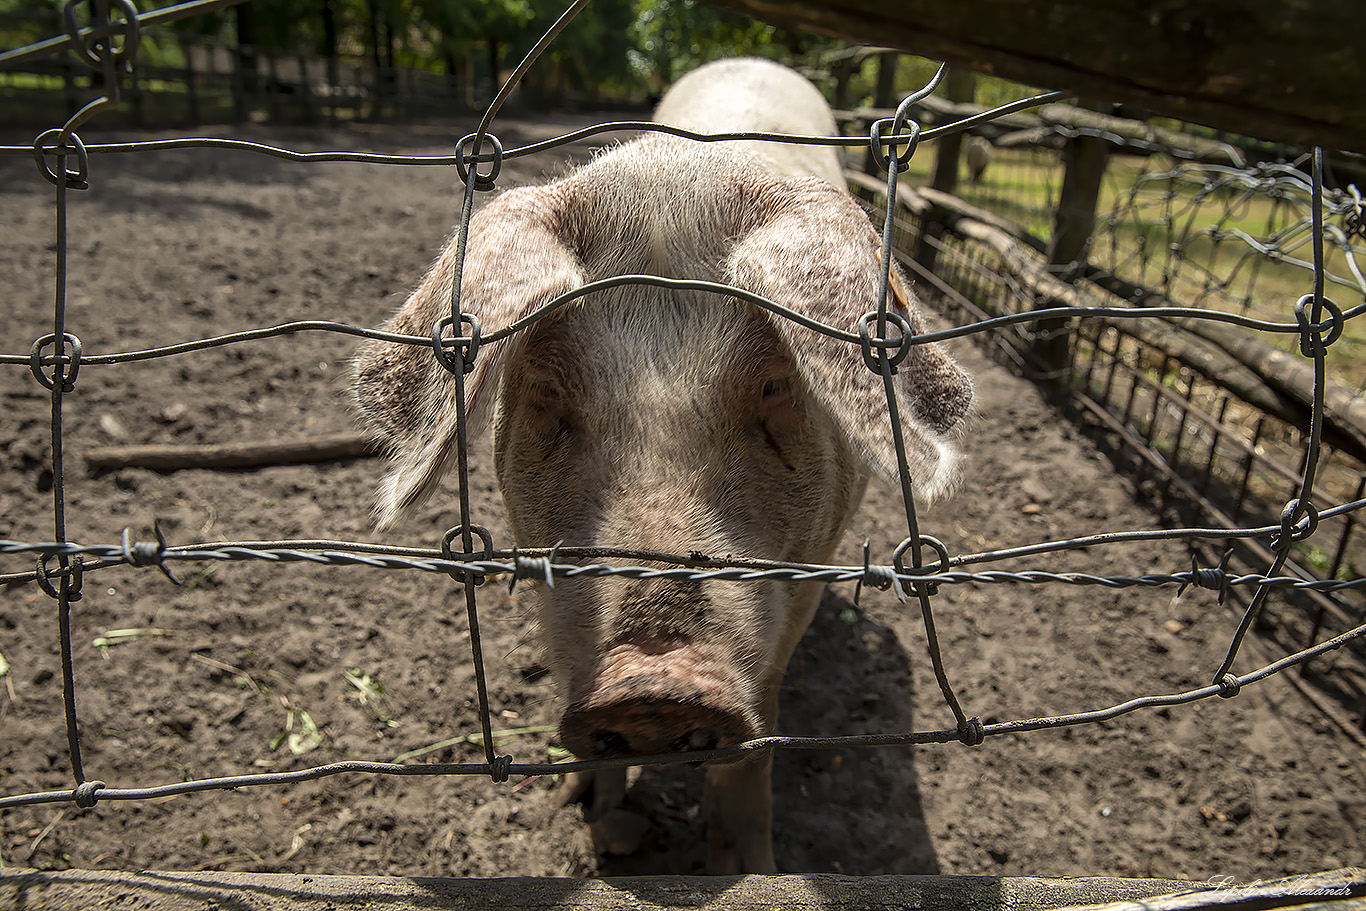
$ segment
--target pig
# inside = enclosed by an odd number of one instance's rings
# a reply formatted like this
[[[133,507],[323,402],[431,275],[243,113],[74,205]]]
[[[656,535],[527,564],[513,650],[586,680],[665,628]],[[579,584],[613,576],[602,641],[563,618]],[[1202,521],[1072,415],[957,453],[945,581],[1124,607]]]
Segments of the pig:
[[[866,367],[859,345],[832,339],[730,295],[628,284],[581,297],[499,343],[481,346],[465,384],[470,433],[493,426],[495,470],[518,546],[603,545],[670,553],[822,563],[831,559],[873,473],[894,479],[899,474],[882,378]],[[603,277],[639,273],[736,285],[841,330],[856,331],[861,315],[878,308],[880,239],[847,190],[832,148],[742,141],[707,143],[651,133],[615,147],[551,183],[507,190],[477,211],[469,228],[459,304],[488,331],[508,325],[566,292]],[[604,577],[540,585],[537,615],[546,658],[565,706],[559,730],[563,745],[580,759],[725,748],[776,732],[780,683],[790,656],[817,608],[822,586],[812,581],[660,581]],[[376,508],[382,526],[431,493],[455,459],[455,379],[425,348],[373,341],[358,356],[353,379],[359,411],[392,457]],[[657,106],[656,121],[703,133],[749,131],[835,136],[834,120],[818,89],[789,68],[752,58],[710,63],[682,78]],[[938,345],[913,345],[895,377],[910,475],[923,502],[950,489],[973,392],[970,379]],[[708,764],[702,800],[711,873],[773,872],[771,751],[760,749],[735,762]],[[424,336],[448,310],[456,258],[452,241],[385,329]],[[568,796],[594,795],[587,815],[604,813],[625,793],[625,771],[617,770],[569,776]],[[890,307],[920,333],[923,320],[895,267]]]
[[[971,182],[975,185],[979,184],[986,169],[992,160],[994,152],[991,142],[983,136],[972,136],[968,142],[965,156]]]

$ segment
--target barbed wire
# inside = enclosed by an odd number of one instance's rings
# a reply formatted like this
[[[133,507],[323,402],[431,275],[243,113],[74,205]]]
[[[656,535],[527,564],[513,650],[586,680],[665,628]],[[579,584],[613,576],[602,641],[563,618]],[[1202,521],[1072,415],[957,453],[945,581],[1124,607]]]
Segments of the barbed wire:
[[[57,602],[68,745],[75,788],[0,798],[0,808],[66,800],[87,808],[102,799],[146,799],[196,791],[302,781],[351,772],[399,775],[478,774],[493,778],[721,758],[770,749],[984,741],[984,737],[1099,721],[1144,708],[1184,704],[1213,696],[1234,697],[1240,688],[1366,635],[1364,624],[1240,676],[1230,671],[1244,636],[1273,588],[1330,592],[1362,591],[1366,581],[1304,578],[1283,573],[1291,547],[1313,535],[1322,519],[1364,509],[1361,499],[1319,512],[1313,502],[1324,407],[1325,355],[1348,321],[1366,312],[1366,302],[1343,310],[1324,296],[1322,154],[1315,154],[1311,186],[1314,290],[1300,299],[1294,323],[1188,307],[1057,307],[986,319],[943,331],[912,334],[904,323],[889,335],[888,297],[898,181],[919,144],[1022,109],[1068,97],[1058,92],[1036,95],[926,131],[908,116],[911,104],[934,90],[942,72],[901,104],[893,117],[873,121],[867,136],[800,136],[759,132],[702,134],[653,123],[623,122],[599,125],[505,151],[490,127],[500,106],[537,55],[584,4],[577,1],[519,66],[473,132],[448,156],[382,155],[364,152],[300,152],[242,140],[195,138],[84,145],[75,130],[85,119],[118,100],[118,75],[136,49],[136,28],[156,15],[186,15],[228,5],[236,0],[198,0],[144,16],[122,0],[123,23],[113,22],[104,3],[86,30],[74,27],[75,0],[68,0],[68,36],[0,54],[0,66],[69,46],[103,75],[105,95],[29,146],[0,146],[0,154],[31,154],[55,191],[56,234],[53,332],[35,341],[28,354],[0,354],[2,364],[27,366],[52,399],[53,540],[42,544],[0,540],[0,553],[37,559],[37,570],[0,577],[0,581],[33,581]],[[463,377],[482,343],[510,337],[578,298],[623,283],[732,296],[864,351],[864,364],[884,381],[908,532],[889,564],[827,566],[597,548],[502,552],[496,560],[490,537],[471,522]],[[1108,533],[953,557],[939,540],[920,533],[892,378],[906,348],[1043,321],[1101,319],[1211,319],[1258,332],[1297,335],[1302,353],[1314,362],[1316,389],[1299,492],[1285,504],[1279,524],[1242,529],[1185,528]],[[348,761],[291,772],[236,776],[121,790],[87,778],[81,759],[71,652],[70,604],[80,599],[84,572],[115,565],[156,568],[175,581],[168,564],[191,561],[263,561],[440,573],[464,583],[485,757],[484,763],[413,765]],[[75,544],[66,538],[62,419],[65,395],[75,389],[80,366],[123,364],[306,332],[327,331],[368,339],[427,346],[454,375],[461,524],[447,533],[439,551],[339,542],[270,542],[169,546],[158,529],[156,542],[135,542],[128,531],[118,544]],[[721,750],[552,764],[519,764],[495,753],[478,627],[476,583],[501,574],[517,582],[612,576],[636,579],[856,583],[913,594],[919,603],[936,680],[956,722],[952,730],[814,738],[764,737]],[[298,321],[135,351],[87,354],[65,323],[67,191],[89,186],[89,154],[148,153],[168,149],[230,149],[308,164],[345,161],[380,165],[456,166],[465,185],[448,326],[470,327],[468,336],[443,337],[440,322],[431,336],[408,336],[323,320]],[[695,141],[759,141],[869,148],[888,175],[879,304],[856,333],[803,316],[775,301],[726,284],[627,274],[595,282],[555,299],[523,319],[487,333],[461,306],[460,277],[476,192],[492,190],[503,160],[533,155],[606,133],[656,131]],[[1058,584],[1112,588],[1171,586],[1256,590],[1211,684],[1175,694],[1140,697],[1095,711],[987,724],[967,715],[957,703],[937,642],[931,601],[941,585]],[[1270,537],[1275,558],[1265,573],[1241,573],[1193,564],[1188,571],[1121,576],[1043,570],[967,572],[951,568],[1123,542]],[[1334,195],[1329,212],[1335,217],[1359,216],[1360,200]],[[638,559],[655,566],[566,563],[575,557]],[[126,44],[116,50],[112,37],[122,29]],[[473,550],[476,535],[486,544],[483,554]],[[457,537],[464,551],[451,552]]]
[[[473,558],[475,553],[451,554],[448,548],[427,548],[334,540],[311,540],[222,542],[167,546],[163,536],[155,542],[130,542],[127,528],[119,545],[82,545],[74,543],[30,543],[0,540],[0,553],[35,554],[44,559],[61,554],[99,557],[100,562],[83,564],[84,572],[120,565],[146,566],[144,554],[155,553],[162,559],[215,559],[191,554],[228,550],[240,554],[232,560],[246,561],[261,555],[287,551],[335,552],[339,555],[361,553],[379,557],[412,558],[411,563],[398,559],[393,568],[426,569],[440,559]],[[1225,528],[1199,527],[1147,529],[1100,533],[969,554],[948,555],[945,566],[964,566],[1108,545],[1141,542],[1275,538],[1283,532],[1281,524],[1255,527]],[[485,561],[547,557],[554,553],[570,559],[624,559],[681,566],[757,570],[789,570],[813,573],[855,572],[858,565],[832,566],[757,559],[715,558],[700,554],[681,555],[645,549],[585,546],[499,550],[490,547],[480,555]],[[57,578],[61,570],[0,574],[0,584]],[[1366,509],[1366,498],[1319,511],[1321,521]],[[459,527],[446,533],[448,539],[460,531]]]
[[[1366,590],[1366,579],[1323,580],[1198,568],[1174,573],[1153,573],[1140,576],[1104,576],[1088,573],[1039,570],[1013,571],[955,572],[937,566],[913,571],[895,564],[829,566],[786,564],[775,566],[733,565],[727,560],[713,561],[717,568],[590,565],[550,562],[547,556],[527,554],[511,561],[426,558],[362,552],[363,544],[347,551],[290,547],[251,547],[227,545],[204,545],[174,549],[145,544],[90,545],[46,543],[40,544],[0,540],[0,554],[32,554],[42,558],[92,556],[102,560],[98,567],[82,567],[82,571],[119,565],[165,567],[165,562],[252,561],[415,570],[450,576],[512,575],[515,580],[533,580],[611,577],[689,581],[861,582],[867,585],[891,577],[908,589],[915,585],[1029,583],[1060,582],[1075,585],[1094,585],[1113,589],[1173,585],[1223,589],[1233,586],[1279,586],[1326,592]],[[59,574],[40,571],[1,580],[14,581],[34,576],[41,582]],[[653,561],[669,562],[670,555],[641,551],[633,553]]]

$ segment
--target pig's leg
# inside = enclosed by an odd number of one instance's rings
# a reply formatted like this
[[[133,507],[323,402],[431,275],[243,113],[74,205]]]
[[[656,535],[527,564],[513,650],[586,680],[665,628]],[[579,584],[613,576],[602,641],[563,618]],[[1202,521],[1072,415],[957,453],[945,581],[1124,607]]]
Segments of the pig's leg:
[[[585,818],[590,822],[602,817],[607,811],[617,808],[623,803],[626,790],[626,768],[616,768],[582,772],[572,772],[567,775],[557,795],[557,804],[562,807],[582,800],[592,791],[592,802],[585,807]]]
[[[707,829],[708,855],[707,870],[712,875],[777,872],[772,845],[772,752],[768,750],[741,761],[708,767],[702,807]],[[815,582],[791,583],[789,591],[791,611],[784,628],[774,664],[765,683],[761,711],[764,736],[776,734],[780,691],[788,660],[809,624],[819,603],[824,585]]]
[[[771,784],[772,752],[767,751],[742,761],[708,768],[704,790],[703,805],[708,850],[707,873],[714,875],[735,875],[743,873],[775,873],[777,869],[774,859],[771,834],[773,801]]]

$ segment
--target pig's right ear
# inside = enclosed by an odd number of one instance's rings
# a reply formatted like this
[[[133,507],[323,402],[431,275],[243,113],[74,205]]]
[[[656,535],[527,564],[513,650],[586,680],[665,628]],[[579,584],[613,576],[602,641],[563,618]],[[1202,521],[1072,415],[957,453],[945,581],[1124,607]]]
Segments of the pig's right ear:
[[[436,360],[431,347],[372,341],[361,350],[354,371],[354,397],[368,432],[387,449],[392,465],[378,492],[376,512],[380,527],[391,525],[405,509],[425,499],[454,464],[457,430],[455,377]],[[461,310],[476,317],[484,335],[518,320],[550,300],[583,284],[580,262],[561,236],[557,196],[547,187],[513,189],[484,206],[471,220],[461,284]],[[456,241],[451,239],[419,286],[383,328],[391,332],[429,337],[436,322],[449,314],[456,259]],[[465,384],[469,435],[474,436],[487,428],[493,414],[509,340],[481,346]]]
[[[760,205],[758,220],[733,248],[726,267],[733,283],[842,331],[858,332],[862,316],[878,308],[881,273],[880,240],[862,210],[847,194],[819,180],[805,179],[780,183]],[[775,315],[773,323],[794,355],[798,372],[810,393],[821,402],[846,438],[878,473],[892,480],[898,476],[898,462],[883,380],[865,366],[860,346],[835,340]],[[920,497],[928,502],[953,485],[957,455],[955,438],[961,431],[973,398],[972,381],[937,344],[913,345],[893,380],[899,398],[900,428],[910,473]],[[915,300],[893,266],[889,291],[891,311],[906,320],[913,334],[924,330]]]

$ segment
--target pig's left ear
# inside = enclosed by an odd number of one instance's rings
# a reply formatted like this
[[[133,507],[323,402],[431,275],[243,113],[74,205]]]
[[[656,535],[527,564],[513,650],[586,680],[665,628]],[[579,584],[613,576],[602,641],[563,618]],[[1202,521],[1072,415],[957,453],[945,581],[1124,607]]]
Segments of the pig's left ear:
[[[403,511],[429,495],[455,460],[457,435],[456,412],[457,386],[452,373],[436,361],[431,347],[376,341],[363,346],[354,368],[354,397],[363,421],[390,456],[390,469],[378,491],[376,514],[381,528],[393,523]],[[545,186],[511,189],[476,212],[471,223],[461,283],[461,309],[477,318],[485,334],[504,328],[555,297],[583,284],[578,259],[560,237],[557,195]],[[451,239],[419,286],[384,328],[400,334],[429,336],[437,321],[449,313],[457,257],[455,239]],[[490,424],[509,341],[481,346],[465,384],[469,436],[475,437]]]
[[[838,329],[857,333],[862,315],[877,309],[881,269],[880,241],[862,210],[849,196],[820,181],[800,180],[783,183],[763,206],[757,226],[740,238],[727,261],[730,282]],[[772,321],[792,351],[802,380],[848,439],[878,473],[893,480],[897,474],[897,462],[883,378],[866,367],[860,346],[827,337],[775,314]],[[972,381],[937,344],[913,345],[895,377],[906,454],[917,494],[927,502],[952,486],[958,454],[953,442],[972,406]],[[914,334],[925,330],[914,300],[893,264],[888,307],[907,320]]]

